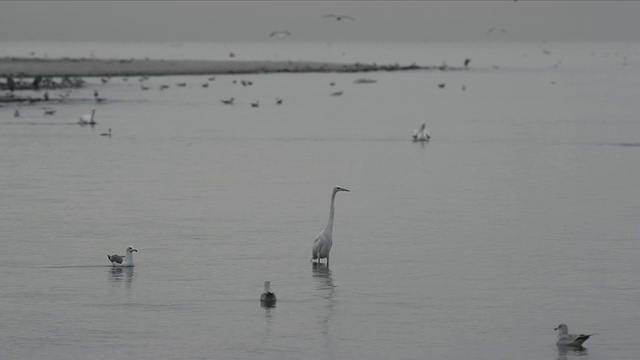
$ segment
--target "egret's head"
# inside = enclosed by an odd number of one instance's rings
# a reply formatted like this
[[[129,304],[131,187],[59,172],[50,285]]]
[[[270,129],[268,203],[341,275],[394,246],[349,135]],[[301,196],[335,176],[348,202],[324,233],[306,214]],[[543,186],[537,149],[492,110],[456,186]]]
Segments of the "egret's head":
[[[568,326],[566,324],[562,323],[561,324],[557,326],[554,330],[558,330],[560,333],[561,334],[567,334],[568,330]]]
[[[127,253],[137,252],[138,250],[130,246],[131,247],[128,247],[126,251],[127,251]]]
[[[337,186],[334,188],[334,192],[336,193],[342,191],[350,192],[350,190],[348,190],[348,189]]]

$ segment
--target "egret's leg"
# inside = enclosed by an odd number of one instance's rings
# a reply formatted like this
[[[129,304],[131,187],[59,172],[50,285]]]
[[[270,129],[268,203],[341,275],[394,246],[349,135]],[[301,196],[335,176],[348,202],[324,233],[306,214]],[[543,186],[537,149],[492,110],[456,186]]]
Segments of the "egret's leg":
[[[329,266],[329,257],[328,253],[326,258],[327,262],[327,269]]]

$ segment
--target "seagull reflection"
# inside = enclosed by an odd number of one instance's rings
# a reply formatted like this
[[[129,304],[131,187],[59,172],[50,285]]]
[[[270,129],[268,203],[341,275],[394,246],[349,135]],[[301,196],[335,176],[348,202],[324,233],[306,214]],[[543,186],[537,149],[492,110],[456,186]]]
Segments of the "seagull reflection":
[[[586,348],[582,346],[565,346],[559,345],[561,346],[557,346],[558,350],[558,355],[557,360],[568,360],[569,356],[573,357],[577,357],[588,356],[588,352]]]
[[[110,267],[108,271],[109,275],[109,280],[112,286],[117,286],[122,283],[123,279],[125,282],[125,286],[128,290],[130,288],[133,280],[134,271],[134,267]]]

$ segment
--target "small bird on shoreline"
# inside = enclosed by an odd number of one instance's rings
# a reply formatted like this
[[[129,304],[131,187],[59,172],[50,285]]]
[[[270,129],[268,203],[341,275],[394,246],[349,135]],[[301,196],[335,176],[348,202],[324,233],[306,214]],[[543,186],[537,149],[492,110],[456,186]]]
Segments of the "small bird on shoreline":
[[[327,14],[328,15],[324,15],[323,18],[334,18],[338,21],[341,21],[342,19],[355,20],[353,17],[345,15],[341,15]]]
[[[268,36],[271,37],[275,37],[282,38],[286,36],[290,36],[292,35],[291,32],[287,31],[274,31]]]

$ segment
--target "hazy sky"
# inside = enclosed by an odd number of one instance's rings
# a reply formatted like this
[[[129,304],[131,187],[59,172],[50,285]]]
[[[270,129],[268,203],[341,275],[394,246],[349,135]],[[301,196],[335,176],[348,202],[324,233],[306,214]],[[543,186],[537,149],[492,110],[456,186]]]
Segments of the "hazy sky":
[[[0,2],[0,41],[35,41],[190,42],[273,41],[426,41],[430,42],[451,41],[610,41],[637,42],[640,34],[640,1],[544,1],[540,0],[458,1],[204,1],[200,2],[144,1],[52,1],[32,2],[28,1]],[[270,32],[278,30],[289,30],[293,35],[282,39],[269,38]],[[322,18],[327,14],[342,14],[354,17],[355,21]]]

